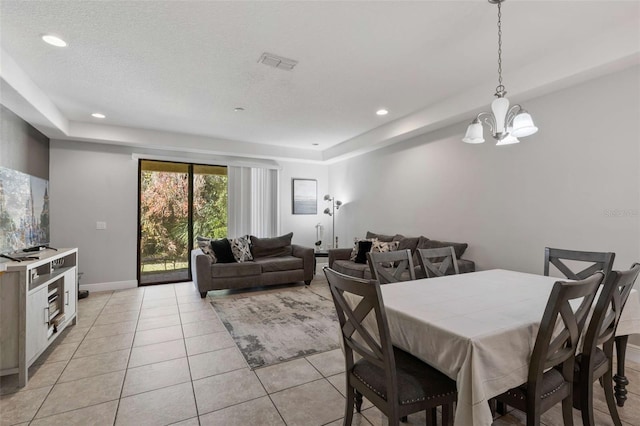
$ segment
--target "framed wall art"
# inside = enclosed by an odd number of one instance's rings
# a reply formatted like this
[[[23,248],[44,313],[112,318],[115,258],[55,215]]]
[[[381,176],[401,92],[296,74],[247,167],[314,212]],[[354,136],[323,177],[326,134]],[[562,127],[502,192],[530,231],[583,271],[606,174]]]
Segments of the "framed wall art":
[[[304,179],[292,178],[292,214],[317,214],[317,180],[313,179]]]

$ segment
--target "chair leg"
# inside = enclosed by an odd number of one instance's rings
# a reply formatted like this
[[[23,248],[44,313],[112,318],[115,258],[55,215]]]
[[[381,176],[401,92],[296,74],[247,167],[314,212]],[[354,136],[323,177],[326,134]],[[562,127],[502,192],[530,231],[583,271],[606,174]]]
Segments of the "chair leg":
[[[400,422],[407,423],[408,421],[408,416],[404,416],[400,418]]]
[[[437,426],[437,407],[433,407],[432,409],[426,411],[426,426]]]
[[[593,401],[593,381],[589,382],[590,381],[581,380],[579,388],[579,407],[578,407],[581,411],[583,426],[594,426]],[[592,377],[588,377],[588,379],[592,379]],[[574,393],[576,390],[574,387]]]
[[[573,426],[573,396],[571,393],[568,397],[562,400],[562,407],[564,426]],[[537,415],[537,421],[536,426],[540,425],[540,415]]]
[[[442,406],[442,425],[445,426],[452,426],[453,424],[454,415],[453,408],[453,404],[451,403]]]
[[[363,395],[357,390],[355,390],[355,402],[356,410],[359,414],[361,411],[361,410],[363,402]]]
[[[614,394],[613,383],[613,379],[611,370],[608,370],[601,378],[603,382],[606,399],[612,420],[615,426],[621,426],[621,419],[620,419]]]
[[[354,394],[354,388],[347,383],[347,392],[345,404],[345,414],[343,424],[343,426],[351,426],[353,419],[353,412],[355,396],[356,390]]]

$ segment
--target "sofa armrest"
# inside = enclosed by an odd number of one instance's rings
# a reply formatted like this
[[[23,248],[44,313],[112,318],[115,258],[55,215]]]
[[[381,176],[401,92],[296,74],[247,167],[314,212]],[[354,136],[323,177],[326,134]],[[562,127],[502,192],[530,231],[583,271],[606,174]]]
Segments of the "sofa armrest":
[[[314,250],[315,249],[298,245],[292,244],[292,255],[299,258],[303,259],[304,276],[304,280],[307,284],[312,281],[315,270],[315,263]]]
[[[334,261],[339,260],[350,260],[352,249],[350,248],[340,248],[336,249],[328,249],[328,263],[329,267],[333,269],[333,265]]]
[[[191,251],[192,273],[192,279],[197,290],[201,293],[206,292],[212,289],[211,264],[212,266],[211,258],[203,253],[199,248]]]

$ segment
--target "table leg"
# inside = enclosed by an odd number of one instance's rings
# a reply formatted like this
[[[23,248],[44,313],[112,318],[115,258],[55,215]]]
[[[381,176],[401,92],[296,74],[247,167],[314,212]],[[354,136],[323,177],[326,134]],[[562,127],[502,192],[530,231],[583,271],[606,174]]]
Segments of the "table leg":
[[[619,407],[623,407],[627,398],[627,393],[626,386],[630,383],[625,375],[625,363],[626,351],[628,339],[628,334],[623,336],[618,336],[615,338],[617,362],[617,371],[613,378],[613,379],[616,384],[614,388],[616,401]]]

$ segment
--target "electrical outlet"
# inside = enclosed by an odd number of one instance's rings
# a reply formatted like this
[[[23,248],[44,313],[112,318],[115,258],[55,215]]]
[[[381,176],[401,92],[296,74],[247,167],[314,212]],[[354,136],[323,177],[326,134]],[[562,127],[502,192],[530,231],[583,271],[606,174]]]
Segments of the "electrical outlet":
[[[97,221],[96,224],[96,229],[99,230],[106,230],[107,225],[106,222],[101,221]]]

